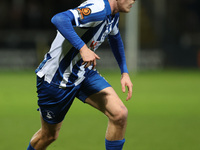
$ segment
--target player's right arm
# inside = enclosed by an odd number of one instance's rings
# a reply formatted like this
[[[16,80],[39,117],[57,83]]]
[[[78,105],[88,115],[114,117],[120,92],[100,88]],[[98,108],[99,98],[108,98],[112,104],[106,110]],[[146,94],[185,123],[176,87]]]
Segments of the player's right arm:
[[[74,23],[74,18],[73,14],[69,11],[64,11],[66,12],[62,12],[57,14],[52,17],[51,21],[56,27],[59,32],[73,45],[76,49],[80,50],[84,45],[85,44],[83,40],[78,36],[73,27]]]
[[[51,21],[56,27],[61,34],[77,49],[80,50],[80,54],[83,60],[83,65],[85,65],[85,69],[86,68],[93,64],[93,69],[96,65],[96,59],[100,59],[98,55],[97,55],[87,47],[87,46],[82,39],[78,36],[73,27],[74,24],[75,26],[75,20],[73,14],[69,11],[64,11],[66,12],[59,13],[52,17]]]
[[[83,60],[82,66],[83,65],[85,65],[85,69],[86,68],[93,64],[93,68],[91,69],[94,69],[96,65],[96,59],[100,59],[100,57],[88,48],[86,44],[80,49],[80,54]]]

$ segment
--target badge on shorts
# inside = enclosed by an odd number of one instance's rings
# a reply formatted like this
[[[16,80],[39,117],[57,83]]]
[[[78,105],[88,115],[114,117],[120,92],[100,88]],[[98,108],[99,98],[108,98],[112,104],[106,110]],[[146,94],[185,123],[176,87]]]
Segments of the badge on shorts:
[[[46,114],[46,118],[51,119],[53,119],[55,116],[53,112],[48,110],[45,110]]]
[[[84,20],[84,16],[87,16],[91,14],[91,9],[89,8],[77,8],[77,10],[82,21],[83,18]]]

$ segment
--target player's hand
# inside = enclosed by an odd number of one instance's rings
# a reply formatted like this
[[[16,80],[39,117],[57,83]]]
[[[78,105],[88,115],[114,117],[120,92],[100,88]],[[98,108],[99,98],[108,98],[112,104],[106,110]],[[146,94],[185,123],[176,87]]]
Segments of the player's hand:
[[[100,57],[91,50],[85,45],[80,49],[80,54],[83,60],[82,66],[83,65],[85,65],[85,69],[86,68],[93,64],[92,70],[93,69],[94,69],[97,63],[96,64],[96,59],[100,59]]]
[[[132,96],[132,89],[133,85],[131,81],[128,73],[123,73],[121,78],[121,82],[122,90],[125,94],[126,90],[126,85],[128,89],[128,94],[126,100],[130,100]]]

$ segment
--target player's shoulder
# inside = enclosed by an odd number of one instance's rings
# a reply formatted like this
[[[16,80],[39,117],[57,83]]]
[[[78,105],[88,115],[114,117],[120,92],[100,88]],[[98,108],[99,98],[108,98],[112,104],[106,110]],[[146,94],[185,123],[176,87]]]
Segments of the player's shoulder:
[[[84,2],[78,7],[87,7],[92,8],[93,12],[95,11],[96,12],[101,11],[105,9],[105,5],[104,0],[88,0]]]
[[[79,5],[82,6],[90,4],[101,6],[105,5],[105,4],[104,0],[87,0],[85,1],[81,4]]]
[[[84,25],[84,26],[89,23],[89,25],[91,25],[90,23],[94,24],[94,22],[97,22],[105,20],[107,16],[111,14],[111,10],[109,4],[107,0],[87,0],[81,4],[76,8],[69,10],[73,13],[75,20],[77,26],[81,26]]]

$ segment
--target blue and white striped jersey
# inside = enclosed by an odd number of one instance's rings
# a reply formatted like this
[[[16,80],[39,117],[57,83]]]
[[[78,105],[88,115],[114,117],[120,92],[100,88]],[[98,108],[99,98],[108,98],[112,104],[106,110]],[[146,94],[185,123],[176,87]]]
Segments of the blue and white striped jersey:
[[[79,53],[79,50],[74,47],[58,30],[57,35],[52,44],[49,52],[45,56],[43,61],[36,70],[36,74],[40,77],[44,77],[44,80],[51,84],[56,85],[60,87],[68,87],[75,86],[81,83],[84,79],[87,74],[87,70],[92,69],[92,65],[85,69],[81,62],[83,62]],[[119,13],[118,13],[111,17],[111,9],[108,0],[87,0],[78,7],[73,9],[68,10],[73,14],[74,20],[74,28],[76,32],[87,45],[91,50],[95,51],[102,43],[108,35],[115,35],[119,33],[118,27],[119,17]]]

